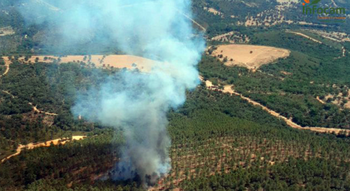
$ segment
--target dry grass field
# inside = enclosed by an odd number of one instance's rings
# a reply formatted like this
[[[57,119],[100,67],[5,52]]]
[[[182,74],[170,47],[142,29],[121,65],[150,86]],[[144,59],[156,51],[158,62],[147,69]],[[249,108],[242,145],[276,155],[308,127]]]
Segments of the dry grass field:
[[[231,66],[236,65],[248,68],[248,69],[255,70],[264,64],[268,64],[277,60],[278,59],[287,57],[291,54],[289,50],[278,48],[265,46],[247,45],[243,45],[234,44],[230,45],[223,45],[217,46],[215,50],[210,55],[215,56],[225,63],[225,65]]]
[[[30,63],[41,62],[50,63],[56,61],[59,63],[65,63],[74,62],[78,63],[82,62],[88,64],[92,64],[98,67],[106,67],[121,68],[125,68],[130,69],[137,68],[142,71],[149,71],[156,62],[156,61],[141,57],[130,55],[106,55],[108,56],[100,55],[93,55],[89,56],[81,55],[69,55],[61,57],[54,56],[48,55],[39,55],[37,56],[33,56],[26,60],[25,57],[20,57],[19,60],[24,63]]]

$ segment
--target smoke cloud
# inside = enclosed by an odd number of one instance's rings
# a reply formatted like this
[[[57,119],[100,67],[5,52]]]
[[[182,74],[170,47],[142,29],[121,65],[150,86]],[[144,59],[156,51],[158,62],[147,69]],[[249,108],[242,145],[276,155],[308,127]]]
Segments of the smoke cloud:
[[[149,0],[145,1],[139,0],[66,0],[26,0],[21,3],[20,9],[29,22],[34,22],[38,24],[47,23],[59,31],[63,38],[63,42],[73,46],[80,43],[89,42],[94,38],[96,46],[115,47],[128,54],[137,55],[154,59],[158,61],[149,72],[143,72],[122,70],[116,74],[108,77],[101,86],[80,94],[72,110],[75,115],[80,115],[87,120],[122,129],[127,143],[121,150],[121,159],[116,168],[116,179],[124,179],[133,178],[137,173],[144,182],[148,176],[154,182],[153,178],[167,173],[170,169],[170,159],[168,153],[171,142],[166,129],[168,123],[166,115],[169,109],[181,106],[185,101],[185,91],[194,88],[199,84],[198,73],[196,66],[204,49],[204,43],[201,37],[195,37],[191,21],[182,14],[191,17],[191,2],[187,0]]]

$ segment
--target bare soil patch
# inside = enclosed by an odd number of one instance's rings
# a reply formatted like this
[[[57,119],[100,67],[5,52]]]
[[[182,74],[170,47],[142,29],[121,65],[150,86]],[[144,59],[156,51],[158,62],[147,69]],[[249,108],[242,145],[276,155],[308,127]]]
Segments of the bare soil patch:
[[[290,51],[285,49],[278,48],[265,46],[247,45],[231,44],[233,45],[223,45],[217,46],[211,55],[217,57],[222,61],[228,66],[235,65],[245,67],[249,69],[255,70],[264,64],[268,64],[277,60],[277,59],[284,58],[288,57],[290,55]]]
[[[204,10],[206,10],[211,13],[215,15],[222,15],[224,14],[219,11],[215,9],[210,7],[208,8],[209,7],[204,7]]]

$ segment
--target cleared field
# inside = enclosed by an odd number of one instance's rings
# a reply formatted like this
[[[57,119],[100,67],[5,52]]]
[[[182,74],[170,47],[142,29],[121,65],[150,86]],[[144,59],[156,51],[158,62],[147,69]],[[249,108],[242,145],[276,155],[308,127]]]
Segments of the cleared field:
[[[275,60],[288,57],[290,54],[289,50],[278,48],[265,46],[247,45],[243,45],[233,44],[231,45],[224,45],[216,46],[214,50],[211,55],[217,57],[227,65],[230,66],[234,65],[241,66],[245,67],[249,69],[255,70],[261,66],[275,61]]]
[[[157,63],[156,61],[141,57],[130,55],[106,55],[108,56],[100,55],[93,55],[89,56],[85,55],[69,55],[60,57],[49,55],[39,55],[37,56],[33,56],[26,60],[25,57],[20,57],[19,60],[24,63],[31,63],[40,62],[51,63],[55,61],[59,63],[65,63],[74,62],[78,63],[82,62],[84,63],[93,65],[97,67],[105,67],[122,68],[133,69],[137,68],[142,71],[150,71],[153,66]]]

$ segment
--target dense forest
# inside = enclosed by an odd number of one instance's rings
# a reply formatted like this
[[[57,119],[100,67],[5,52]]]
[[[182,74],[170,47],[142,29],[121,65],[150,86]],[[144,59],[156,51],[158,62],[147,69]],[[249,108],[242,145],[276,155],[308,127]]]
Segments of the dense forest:
[[[160,181],[156,188],[181,188],[186,190],[199,189],[275,189],[288,188],[296,190],[304,189],[348,189],[349,175],[349,139],[345,137],[321,134],[291,129],[283,122],[259,108],[253,106],[239,98],[209,90],[203,84],[196,89],[187,93],[187,100],[184,106],[168,113],[169,131],[172,141],[171,153],[172,167],[171,175]],[[38,63],[30,65],[13,62],[9,75],[1,79],[1,89],[11,92],[16,98],[6,95],[2,95],[1,109],[10,112],[0,118],[5,131],[1,131],[2,150],[15,149],[17,144],[32,141],[39,141],[76,132],[85,133],[89,137],[82,141],[77,141],[60,146],[54,146],[25,151],[19,155],[11,158],[0,165],[0,184],[2,188],[9,189],[46,190],[71,188],[75,190],[93,189],[98,190],[128,190],[143,189],[137,180],[126,182],[110,182],[110,171],[118,161],[118,147],[123,144],[123,138],[120,130],[85,122],[75,118],[70,114],[69,110],[77,90],[98,85],[102,76],[111,74],[117,71],[102,70],[74,63],[61,65]],[[40,108],[60,114],[49,121],[45,115],[33,112],[28,106],[27,102],[32,102]],[[227,181],[236,177],[243,177],[238,181]],[[19,102],[13,109],[10,103]],[[21,79],[25,79],[28,85],[26,87]],[[326,169],[319,172],[321,166]],[[295,173],[283,173],[288,170]],[[342,169],[337,171],[331,169]]]

